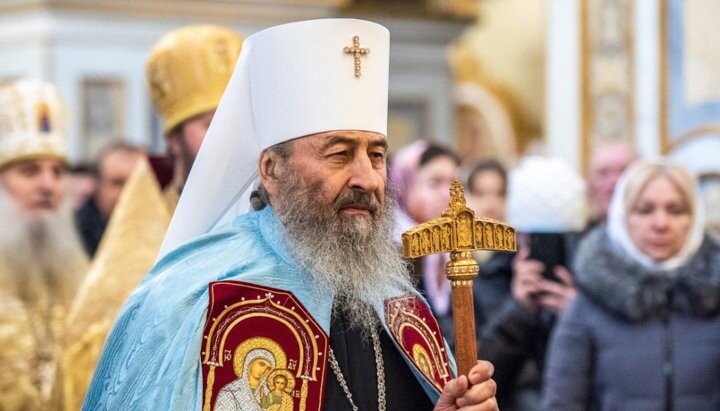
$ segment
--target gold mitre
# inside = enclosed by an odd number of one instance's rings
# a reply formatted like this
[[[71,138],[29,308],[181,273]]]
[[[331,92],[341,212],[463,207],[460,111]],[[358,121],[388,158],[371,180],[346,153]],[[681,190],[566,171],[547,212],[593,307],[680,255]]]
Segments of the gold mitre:
[[[168,132],[182,122],[196,115],[215,109],[218,105],[233,71],[241,48],[242,38],[236,32],[224,27],[212,25],[192,25],[175,30],[167,34],[156,43],[151,50],[146,72],[153,103],[160,112],[164,120],[164,131]]]
[[[16,161],[28,158],[48,156],[66,160],[66,153],[64,129],[65,118],[62,101],[56,88],[52,85],[44,81],[32,79],[24,79],[0,85],[0,167]]]

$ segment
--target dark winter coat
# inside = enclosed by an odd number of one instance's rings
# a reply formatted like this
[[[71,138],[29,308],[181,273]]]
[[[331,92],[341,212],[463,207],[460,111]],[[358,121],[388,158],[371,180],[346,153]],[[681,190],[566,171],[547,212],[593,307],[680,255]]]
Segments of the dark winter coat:
[[[511,292],[513,254],[498,254],[481,266],[479,281],[475,286],[476,301],[481,301],[486,317],[478,344],[478,357],[493,362],[495,369],[493,377],[498,386],[496,396],[500,407],[503,411],[538,410],[541,384],[541,374],[544,367],[547,346],[550,333],[555,323],[555,315],[543,309],[535,313],[529,312],[514,299]],[[563,251],[553,250],[564,255],[563,265],[569,266],[576,253],[576,245],[579,240],[580,233],[567,232],[563,234]]]
[[[612,246],[605,230],[601,228],[588,235],[581,245],[575,267],[576,283],[581,292],[559,321],[552,335],[545,371],[543,409],[557,411],[574,410],[691,411],[720,410],[720,245],[706,237],[697,253],[684,265],[670,272],[662,272],[648,269]]]
[[[507,253],[496,253],[480,266],[480,275],[474,280],[473,292],[476,335],[479,342],[481,332],[486,325],[489,313],[498,312],[506,299],[510,298],[510,279],[512,274],[511,267],[513,254]],[[455,334],[451,307],[447,313],[441,314],[433,311],[445,338],[453,351],[455,346]],[[420,258],[413,261],[411,267],[411,274],[417,289],[425,298],[429,299],[422,277],[424,259]]]

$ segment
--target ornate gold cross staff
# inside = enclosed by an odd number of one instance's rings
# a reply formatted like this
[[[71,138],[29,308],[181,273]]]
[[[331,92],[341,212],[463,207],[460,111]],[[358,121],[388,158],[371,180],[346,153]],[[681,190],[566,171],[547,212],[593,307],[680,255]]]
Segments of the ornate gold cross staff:
[[[344,47],[344,52],[353,55],[354,61],[354,69],[355,77],[358,78],[361,76],[361,63],[360,58],[364,55],[370,52],[370,48],[361,48],[360,43],[359,36],[354,36],[352,40],[354,45],[351,47]]]
[[[500,221],[484,218],[476,218],[473,210],[467,207],[463,188],[459,181],[455,180],[451,183],[449,208],[440,217],[419,225],[402,234],[403,256],[407,258],[417,258],[436,253],[450,252],[450,259],[445,268],[447,277],[451,281],[454,325],[456,340],[456,357],[458,365],[458,375],[467,374],[477,361],[477,352],[472,284],[479,271],[478,265],[471,255],[472,250],[516,251],[516,233],[514,228]]]

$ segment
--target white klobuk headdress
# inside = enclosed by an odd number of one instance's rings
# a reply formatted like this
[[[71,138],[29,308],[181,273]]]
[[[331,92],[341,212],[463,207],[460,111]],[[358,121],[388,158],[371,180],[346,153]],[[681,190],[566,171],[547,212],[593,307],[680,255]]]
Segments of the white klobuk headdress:
[[[0,85],[0,168],[13,162],[35,157],[55,157],[66,161],[65,130],[65,118],[63,104],[56,88],[51,84],[41,80],[31,79],[25,79]]]
[[[160,258],[182,243],[236,217],[250,209],[249,194],[257,178],[258,161],[262,150],[279,143],[312,134],[334,130],[363,130],[386,135],[389,63],[389,31],[376,23],[351,19],[323,19],[284,24],[259,32],[245,39],[237,65],[219,105],[191,172],[159,254]]]

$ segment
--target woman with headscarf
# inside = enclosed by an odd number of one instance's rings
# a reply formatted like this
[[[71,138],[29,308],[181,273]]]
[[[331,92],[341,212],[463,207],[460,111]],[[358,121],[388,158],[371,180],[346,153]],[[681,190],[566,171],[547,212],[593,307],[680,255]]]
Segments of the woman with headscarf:
[[[418,140],[398,151],[393,158],[390,165],[390,180],[395,192],[395,198],[398,203],[394,239],[400,245],[403,232],[417,225],[438,217],[449,207],[450,194],[449,190],[451,182],[458,177],[459,157],[448,148],[422,140]],[[449,259],[448,254],[433,254],[413,261],[413,274],[417,279],[417,287],[427,300],[441,328],[443,335],[450,345],[454,348],[454,334],[451,301],[451,286],[445,275],[444,267]]]
[[[543,405],[546,410],[667,410],[700,411],[720,409],[720,256],[720,246],[703,233],[703,214],[697,199],[697,183],[687,170],[664,161],[638,163],[627,170],[615,190],[609,211],[607,228],[601,227],[590,233],[580,246],[575,266],[576,284],[581,293],[560,319],[551,341],[546,371]]]
[[[216,411],[232,411],[236,410],[259,411],[268,407],[266,398],[268,389],[266,383],[266,379],[275,367],[275,358],[271,352],[262,348],[256,348],[248,353],[243,361],[242,374],[238,374],[238,378],[224,386],[220,391],[217,398],[214,409]]]

